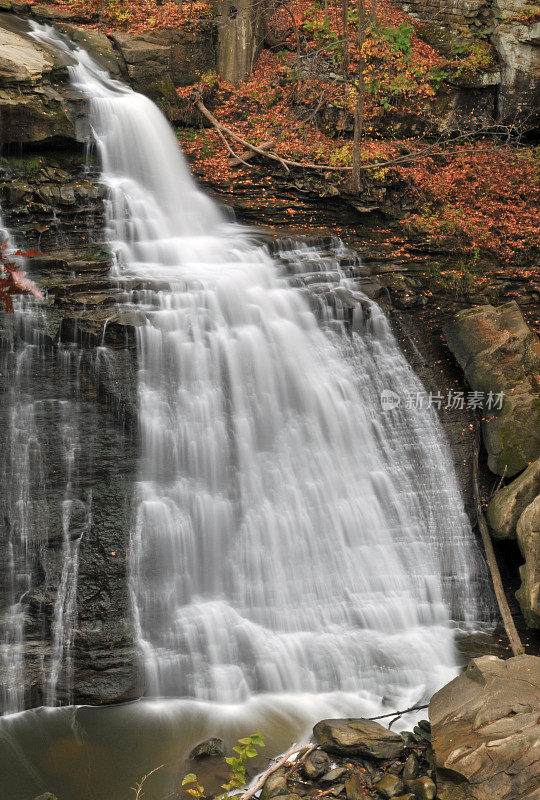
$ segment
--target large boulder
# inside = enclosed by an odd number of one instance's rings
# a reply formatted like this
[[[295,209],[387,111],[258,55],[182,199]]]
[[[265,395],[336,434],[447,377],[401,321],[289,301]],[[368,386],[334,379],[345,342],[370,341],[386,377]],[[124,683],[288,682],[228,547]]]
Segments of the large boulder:
[[[540,492],[540,457],[511,483],[496,493],[489,505],[487,511],[487,520],[493,537],[499,539],[515,539],[518,520],[525,509]]]
[[[437,692],[430,701],[429,714],[432,727],[432,745],[434,752],[440,800],[532,800],[540,798],[540,740],[538,723],[540,706],[540,657],[521,655],[504,661],[494,656],[484,656],[471,661],[465,672]]]
[[[527,507],[523,512],[517,524],[517,536],[520,549],[525,560],[525,564],[520,567],[521,585],[516,594],[526,622],[529,627],[540,628],[540,493]]]
[[[472,389],[481,393],[485,405],[482,426],[489,468],[497,474],[516,475],[540,456],[540,396],[539,387],[540,361],[540,341],[532,329],[527,325],[517,304],[513,301],[496,308],[490,305],[477,307],[459,312],[454,321],[443,328],[448,344],[463,369],[467,380]],[[498,408],[497,395],[502,399],[502,408]]]
[[[315,725],[313,732],[314,740],[324,751],[346,757],[353,756],[361,756],[379,759],[389,759],[396,758],[404,752],[405,746],[403,738],[398,734],[388,730],[376,722],[364,719],[349,719],[331,719],[323,720]]]

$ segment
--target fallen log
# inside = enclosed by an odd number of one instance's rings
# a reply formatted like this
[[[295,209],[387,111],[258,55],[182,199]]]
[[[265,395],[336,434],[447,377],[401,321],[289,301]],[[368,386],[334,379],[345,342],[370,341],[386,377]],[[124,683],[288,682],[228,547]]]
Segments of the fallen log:
[[[244,164],[258,154],[254,149],[250,148],[231,158],[230,158],[228,163],[230,167],[232,167]],[[258,146],[260,150],[266,151],[272,148],[275,144],[275,140],[269,140],[262,143]]]
[[[305,170],[314,170],[326,172],[348,172],[352,170],[351,166],[339,166],[328,164],[320,164],[305,162],[298,162],[294,160],[280,157],[274,152],[252,144],[232,131],[229,127],[224,125],[207,109],[202,100],[201,90],[197,88],[191,93],[190,100],[194,104],[204,117],[210,121],[223,141],[225,134],[248,150],[259,154],[269,159],[279,162],[284,168],[286,172],[290,172],[289,167],[299,168]],[[411,162],[431,154],[446,142],[441,140],[417,152],[384,161],[373,162],[359,165],[360,170],[380,169],[407,162]],[[473,137],[478,132],[466,132],[445,143],[455,145],[457,142]],[[475,153],[482,152],[492,152],[488,150],[476,150]],[[231,152],[230,145],[225,142],[228,151]],[[234,154],[234,156],[242,160],[240,155]]]

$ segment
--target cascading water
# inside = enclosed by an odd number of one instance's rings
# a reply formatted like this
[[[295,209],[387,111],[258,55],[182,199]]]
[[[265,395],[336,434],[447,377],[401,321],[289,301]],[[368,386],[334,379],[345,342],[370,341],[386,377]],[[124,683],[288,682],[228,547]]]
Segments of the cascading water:
[[[50,359],[45,342],[46,322],[42,311],[32,299],[18,298],[15,306],[11,341],[2,343],[1,374],[9,387],[3,407],[2,420],[8,443],[0,461],[3,487],[2,517],[9,561],[6,572],[9,579],[3,593],[3,612],[0,622],[0,712],[11,713],[23,709],[28,701],[24,688],[31,684],[47,705],[56,705],[58,681],[62,678],[62,701],[69,701],[72,682],[71,647],[76,610],[77,558],[80,536],[88,524],[82,518],[73,483],[80,455],[80,445],[77,421],[77,404],[70,397],[69,375],[72,370],[75,353],[67,351],[60,355],[59,364]],[[53,577],[59,570],[58,585],[50,588],[51,596],[34,597],[38,577],[46,562]],[[43,604],[43,615],[40,622],[28,614],[29,602]],[[49,625],[52,630],[52,648],[43,645],[44,631]],[[73,535],[74,517],[78,514],[79,534]]]
[[[380,309],[357,293],[353,337],[338,337],[320,329],[302,293],[287,286],[270,255],[237,225],[225,222],[216,206],[197,189],[188,172],[171,128],[152,102],[108,77],[82,49],[73,50],[53,30],[34,24],[34,37],[75,57],[71,81],[89,100],[89,120],[102,161],[103,179],[109,188],[108,235],[127,303],[133,303],[146,322],[138,328],[140,455],[136,521],[131,543],[131,583],[136,626],[145,658],[149,695],[186,696],[227,703],[242,701],[255,693],[302,693],[304,698],[349,693],[396,703],[419,699],[440,686],[456,669],[451,619],[473,621],[480,615],[475,595],[478,558],[441,431],[433,412],[412,408],[381,412],[379,399],[382,389],[416,392],[421,388],[400,352]],[[298,272],[313,253],[297,251],[289,255]]]

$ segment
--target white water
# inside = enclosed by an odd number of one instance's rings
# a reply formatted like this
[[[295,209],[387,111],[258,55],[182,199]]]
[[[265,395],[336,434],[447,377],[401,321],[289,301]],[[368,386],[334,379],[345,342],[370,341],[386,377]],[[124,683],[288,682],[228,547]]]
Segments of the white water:
[[[189,174],[172,130],[152,102],[109,78],[85,52],[77,48],[71,73],[74,85],[89,98],[89,119],[102,161],[104,182],[109,186],[108,233],[128,302],[136,304],[146,321],[139,329],[139,411],[141,450],[137,497],[138,513],[132,536],[131,579],[135,620],[144,655],[149,694],[238,703],[257,693],[296,693],[315,708],[320,699],[342,710],[345,693],[353,693],[372,709],[383,699],[392,706],[425,698],[456,672],[456,658],[451,618],[476,621],[480,614],[476,600],[477,555],[439,424],[432,412],[403,409],[382,413],[378,398],[382,388],[416,392],[421,387],[403,358],[379,308],[367,301],[355,311],[355,333],[348,341],[321,330],[301,293],[288,287],[268,253],[256,245],[239,226],[225,222],[216,206],[197,189]],[[36,38],[66,52],[70,47],[49,28],[34,25]],[[290,256],[299,263],[317,254],[299,251]]]

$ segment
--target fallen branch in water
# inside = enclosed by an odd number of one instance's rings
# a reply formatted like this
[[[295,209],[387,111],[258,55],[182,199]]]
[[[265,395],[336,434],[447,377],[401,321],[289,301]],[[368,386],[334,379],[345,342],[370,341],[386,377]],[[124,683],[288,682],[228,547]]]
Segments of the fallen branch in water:
[[[299,758],[297,757],[290,769],[286,775],[287,780],[292,774],[305,760],[310,753],[317,749],[317,744],[313,744],[311,745],[305,745],[305,752]],[[299,751],[298,754],[299,756],[301,751]]]
[[[394,711],[394,712],[369,718],[366,718],[370,721],[373,721],[390,717],[394,717],[398,718],[410,712],[417,710],[422,710],[428,708],[428,703],[423,705],[416,705],[412,707],[406,709],[402,711]]]
[[[482,509],[480,498],[478,479],[480,440],[480,426],[477,421],[475,435],[472,471],[473,493],[479,530],[481,534],[486,556],[486,560],[491,574],[494,591],[508,639],[514,656],[525,653],[520,639],[507,601],[490,534]]]
[[[380,715],[373,717],[367,719],[371,721],[393,717],[393,718],[387,727],[390,729],[393,723],[397,721],[399,718],[408,713],[413,711],[426,709],[429,707],[427,703],[422,705],[416,705],[401,711],[395,711],[391,713]]]
[[[245,792],[240,796],[239,800],[248,800],[251,798],[262,788],[268,777],[285,764],[292,755],[301,753],[307,755],[306,750],[315,749],[315,746],[309,745],[298,746],[294,743],[289,750],[269,767],[266,771],[262,773],[253,785]]]

